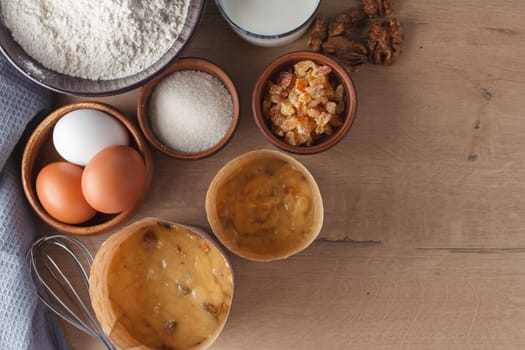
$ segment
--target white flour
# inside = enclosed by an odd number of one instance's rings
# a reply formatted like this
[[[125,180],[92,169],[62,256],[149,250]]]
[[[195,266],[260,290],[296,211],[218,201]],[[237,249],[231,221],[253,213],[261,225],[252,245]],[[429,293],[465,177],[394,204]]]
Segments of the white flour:
[[[189,6],[189,0],[0,0],[0,5],[6,26],[11,30],[14,38],[28,54],[48,68],[64,74],[85,78],[105,80],[130,76],[152,65],[169,49],[178,36],[183,26]]]

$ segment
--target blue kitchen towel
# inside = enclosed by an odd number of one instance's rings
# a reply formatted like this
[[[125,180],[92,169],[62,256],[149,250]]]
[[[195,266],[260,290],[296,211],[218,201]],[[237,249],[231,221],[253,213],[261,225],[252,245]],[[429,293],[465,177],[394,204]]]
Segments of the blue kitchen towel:
[[[25,254],[35,237],[35,230],[29,210],[22,192],[19,169],[19,162],[13,151],[29,122],[41,112],[50,108],[52,99],[50,92],[26,79],[11,66],[0,53],[0,226],[0,350],[22,350],[26,349],[51,350],[70,349],[63,337],[59,326],[53,314],[38,301],[36,290],[30,278],[29,271],[25,261]]]

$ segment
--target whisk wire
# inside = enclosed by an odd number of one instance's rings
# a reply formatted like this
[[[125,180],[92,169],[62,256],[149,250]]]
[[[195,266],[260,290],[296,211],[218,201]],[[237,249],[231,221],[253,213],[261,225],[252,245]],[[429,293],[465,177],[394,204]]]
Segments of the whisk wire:
[[[50,267],[49,271],[53,277],[59,287],[64,293],[66,297],[70,302],[77,303],[85,313],[86,316],[90,315],[90,313],[82,299],[77,292],[69,280],[59,268],[54,260],[47,255],[47,261],[53,266],[52,270]],[[75,313],[72,309],[68,307],[66,303],[64,303],[58,295],[51,290],[50,291],[55,298],[58,303],[71,315],[73,319],[83,326],[82,330],[91,331],[91,328],[79,317]],[[65,282],[71,293],[67,293],[66,289],[60,282]],[[96,323],[92,318],[88,317],[91,322],[91,327]],[[61,278],[57,277],[57,272],[60,277]],[[73,294],[74,298],[70,295]]]
[[[76,317],[74,312],[67,305],[62,299],[46,281],[37,269],[35,269],[34,273],[37,279],[34,283],[39,283],[43,286],[47,293],[47,295],[43,294],[39,289],[38,293],[39,299],[50,309],[57,315],[75,327],[93,336],[96,336],[80,318]],[[51,270],[49,270],[50,275],[60,288],[65,292],[65,288],[61,286],[55,273]],[[48,296],[51,296],[54,303],[48,301]],[[71,300],[69,296],[66,297]],[[65,295],[69,295],[66,292]]]
[[[85,245],[75,238],[63,235],[53,235],[37,239],[26,255],[32,278],[38,289],[38,297],[44,304],[58,316],[78,329],[96,338],[111,350],[117,349],[105,334],[93,314],[92,310],[86,304],[74,285],[61,268],[57,262],[52,256],[50,246],[55,246],[68,255],[74,263],[72,264],[80,273],[81,280],[85,291],[89,291],[89,274],[86,265],[91,266],[94,258]],[[47,279],[42,275],[41,270],[48,271]],[[75,305],[75,311],[69,305]],[[80,311],[80,315],[76,311]]]

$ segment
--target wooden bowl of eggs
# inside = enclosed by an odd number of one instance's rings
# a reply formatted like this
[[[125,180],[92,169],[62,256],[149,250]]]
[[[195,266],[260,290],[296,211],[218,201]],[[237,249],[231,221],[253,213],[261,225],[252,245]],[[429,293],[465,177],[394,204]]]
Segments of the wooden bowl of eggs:
[[[61,107],[50,114],[36,127],[26,144],[22,158],[21,173],[23,189],[31,206],[39,217],[50,226],[62,232],[77,235],[89,235],[104,232],[118,225],[128,218],[143,200],[151,183],[153,167],[152,158],[147,145],[141,134],[131,121],[116,109],[108,105],[96,102],[78,102]]]

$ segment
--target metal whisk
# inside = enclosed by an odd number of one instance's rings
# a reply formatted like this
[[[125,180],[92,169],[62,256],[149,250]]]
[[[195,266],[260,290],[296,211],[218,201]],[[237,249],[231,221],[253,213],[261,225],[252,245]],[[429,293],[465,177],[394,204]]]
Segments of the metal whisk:
[[[93,313],[90,303],[85,304],[84,300],[89,300],[89,270],[93,260],[93,256],[84,244],[75,238],[63,235],[53,235],[41,238],[34,242],[26,255],[32,278],[37,287],[39,299],[57,315],[78,329],[96,338],[111,350],[117,349],[105,334]],[[65,269],[71,269],[69,276],[80,276],[81,283],[76,283],[66,274]],[[56,260],[60,256],[60,263]]]

